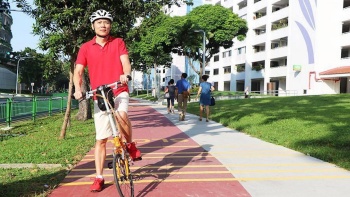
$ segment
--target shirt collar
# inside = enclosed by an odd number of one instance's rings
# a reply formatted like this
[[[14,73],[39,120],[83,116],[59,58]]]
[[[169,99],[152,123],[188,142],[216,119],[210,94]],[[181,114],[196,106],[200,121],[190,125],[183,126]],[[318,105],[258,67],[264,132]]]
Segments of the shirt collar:
[[[92,45],[98,44],[96,42],[96,37],[95,35],[91,41]],[[107,42],[106,43],[110,42],[115,38],[113,36],[109,36]]]

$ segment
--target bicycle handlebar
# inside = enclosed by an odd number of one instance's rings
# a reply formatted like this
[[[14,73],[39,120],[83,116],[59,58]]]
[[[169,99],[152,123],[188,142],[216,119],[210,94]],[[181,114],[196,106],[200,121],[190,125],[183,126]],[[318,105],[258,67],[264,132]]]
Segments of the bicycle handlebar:
[[[82,93],[82,97],[79,101],[79,102],[86,99],[90,99],[94,94],[97,90],[98,90],[102,91],[105,88],[110,87],[114,87],[111,89],[118,89],[120,86],[117,85],[123,84],[119,81],[117,81],[110,84],[104,85],[102,85],[100,86],[95,89],[88,91],[84,93]],[[127,75],[128,80],[131,81],[132,79],[133,78],[129,75]],[[75,99],[74,95],[72,95],[72,98]]]

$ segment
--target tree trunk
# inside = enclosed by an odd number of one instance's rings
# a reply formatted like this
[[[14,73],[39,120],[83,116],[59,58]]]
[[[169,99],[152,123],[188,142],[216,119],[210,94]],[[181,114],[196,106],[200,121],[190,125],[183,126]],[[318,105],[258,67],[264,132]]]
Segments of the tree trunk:
[[[63,123],[62,125],[60,134],[59,139],[64,139],[66,134],[66,130],[68,125],[70,121],[71,107],[72,96],[73,84],[73,76],[72,67],[70,71],[69,87],[67,101],[67,106]]]
[[[92,118],[92,112],[90,102],[90,100],[84,100],[79,103],[79,110],[75,117],[77,121],[78,120],[81,121],[85,121]],[[84,73],[82,79],[82,92],[87,92],[88,88],[87,77],[86,73]]]

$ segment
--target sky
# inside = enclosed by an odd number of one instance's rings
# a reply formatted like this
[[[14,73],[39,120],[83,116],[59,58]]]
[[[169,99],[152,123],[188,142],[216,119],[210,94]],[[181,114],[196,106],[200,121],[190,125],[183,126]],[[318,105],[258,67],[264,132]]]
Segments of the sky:
[[[37,50],[37,52],[42,52],[42,51],[38,49],[39,36],[35,36],[32,32],[32,27],[35,22],[35,20],[28,15],[22,12],[12,11],[11,10],[11,15],[13,19],[13,23],[11,27],[13,37],[11,41],[11,44],[13,48],[13,51],[21,51],[28,47],[32,48]],[[11,3],[13,2],[9,0],[11,8],[12,9],[18,10],[15,3]],[[28,0],[28,2],[32,4],[34,0]]]

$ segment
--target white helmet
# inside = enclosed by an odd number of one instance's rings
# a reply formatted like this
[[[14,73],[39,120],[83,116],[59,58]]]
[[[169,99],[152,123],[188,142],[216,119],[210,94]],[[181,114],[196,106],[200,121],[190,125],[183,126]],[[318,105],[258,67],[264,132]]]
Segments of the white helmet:
[[[108,11],[101,9],[93,13],[92,14],[89,19],[90,19],[90,20],[92,24],[95,20],[100,19],[109,19],[112,23],[113,19],[112,16]]]

